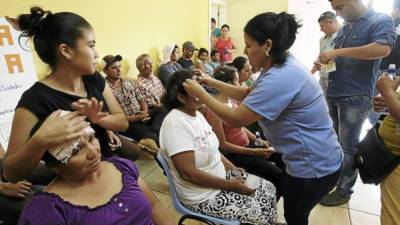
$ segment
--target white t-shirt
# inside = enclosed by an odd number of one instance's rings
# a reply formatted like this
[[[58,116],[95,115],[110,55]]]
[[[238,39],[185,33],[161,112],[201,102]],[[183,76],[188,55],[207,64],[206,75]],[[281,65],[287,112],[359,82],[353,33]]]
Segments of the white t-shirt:
[[[171,169],[178,196],[182,203],[187,204],[196,204],[213,198],[222,190],[200,187],[182,179],[176,169],[173,162],[170,157],[176,154],[187,151],[194,151],[195,163],[196,168],[217,177],[225,179],[226,177],[226,173],[225,168],[222,162],[220,153],[218,149],[219,143],[217,137],[208,123],[202,114],[198,112],[195,117],[189,115],[178,110],[174,109],[165,117],[160,130],[160,140],[161,154],[163,155]]]

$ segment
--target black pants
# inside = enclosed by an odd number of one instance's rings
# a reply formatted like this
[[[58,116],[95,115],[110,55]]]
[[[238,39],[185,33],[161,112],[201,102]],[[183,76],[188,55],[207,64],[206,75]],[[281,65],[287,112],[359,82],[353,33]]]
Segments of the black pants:
[[[151,118],[149,121],[145,122],[140,121],[134,122],[130,122],[127,131],[123,132],[119,132],[123,135],[138,141],[145,138],[150,138],[158,142],[159,131],[161,127],[163,120],[167,114],[167,111],[162,107],[149,107],[149,115]]]
[[[311,211],[314,207],[325,195],[329,193],[335,185],[339,178],[341,173],[341,169],[340,169],[332,174],[331,174],[324,177],[312,179],[300,178],[292,176],[283,171],[282,183],[281,187],[284,200],[284,213],[285,219],[288,225],[308,225],[308,218]]]
[[[281,154],[277,153],[273,153],[268,160],[262,157],[256,156],[245,155],[235,154],[228,154],[224,156],[229,159],[234,165],[243,168],[248,172],[263,178],[273,183],[276,188],[277,201],[281,196],[281,190],[280,190],[282,171],[283,163],[281,158]]]
[[[39,164],[36,169],[34,169],[30,175],[24,178],[34,185],[31,192],[29,194],[25,199],[14,198],[0,195],[0,221],[4,221],[6,225],[13,224],[17,224],[20,215],[24,207],[33,195],[35,193],[40,190],[54,179],[56,175],[55,173],[44,166],[44,164]],[[2,160],[0,160],[0,165],[2,164]]]

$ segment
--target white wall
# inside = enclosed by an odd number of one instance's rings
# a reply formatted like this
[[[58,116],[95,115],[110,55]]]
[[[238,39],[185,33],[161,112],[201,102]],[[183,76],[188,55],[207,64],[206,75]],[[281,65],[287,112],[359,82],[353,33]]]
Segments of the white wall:
[[[288,5],[288,9],[289,13],[295,14],[296,18],[301,22],[302,26],[299,31],[297,38],[294,44],[290,50],[305,66],[311,70],[313,63],[319,54],[319,40],[323,35],[319,28],[318,19],[321,14],[326,11],[333,11],[330,4],[328,0],[289,0]]]
[[[255,16],[261,13],[268,12],[274,12],[279,13],[283,11],[287,11],[287,0],[228,0],[228,23],[231,29],[231,36],[234,42],[237,49],[234,52],[234,57],[241,55],[243,55],[244,49],[244,44],[243,29],[249,20]]]

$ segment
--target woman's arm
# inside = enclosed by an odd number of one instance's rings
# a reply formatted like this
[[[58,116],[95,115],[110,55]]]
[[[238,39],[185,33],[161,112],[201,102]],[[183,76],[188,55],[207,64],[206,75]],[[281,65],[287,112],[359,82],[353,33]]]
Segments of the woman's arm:
[[[3,175],[5,179],[11,182],[17,182],[27,175],[36,167],[46,151],[52,146],[56,146],[81,136],[84,134],[83,128],[87,126],[84,116],[79,116],[79,112],[73,112],[61,117],[60,115],[61,111],[56,111],[49,115],[40,127],[32,137],[30,137],[30,133],[33,127],[38,121],[35,115],[27,109],[21,107],[16,109],[14,116],[7,153],[3,163]]]
[[[146,102],[142,99],[142,100],[139,101],[140,106],[141,110],[142,111],[146,113],[148,113],[148,106]]]
[[[245,130],[246,134],[251,141],[255,141],[256,139],[255,133],[254,135],[251,131],[244,127],[244,132]]]
[[[138,183],[138,184],[146,197],[148,199],[152,206],[152,220],[155,225],[173,225],[175,224],[171,216],[168,212],[167,210],[158,199],[147,185],[145,181],[140,177],[139,176]]]
[[[206,75],[205,75],[201,78],[204,80],[202,80],[205,84],[214,88],[225,94],[228,97],[241,101],[246,97],[251,90],[251,88],[250,87],[246,87],[236,86],[217,80]]]
[[[118,103],[107,83],[106,83],[103,95],[105,102],[108,106],[110,113],[110,114],[100,120],[98,124],[102,127],[109,130],[116,131],[126,131],[128,127],[128,121],[121,107]]]
[[[232,126],[237,127],[243,127],[253,123],[261,119],[262,117],[256,113],[248,109],[243,103],[238,106],[240,107],[233,109],[226,105],[220,102],[213,97],[208,94],[201,85],[199,85],[196,81],[191,79],[187,79],[183,84],[186,91],[192,96],[198,98],[202,102],[208,106],[218,117],[228,123]]]
[[[218,117],[214,116],[213,117],[208,119],[208,121],[212,127],[214,132],[217,136],[220,144],[219,147],[224,153],[231,153],[236,154],[249,155],[260,156],[261,152],[260,149],[250,148],[244,146],[240,146],[235,144],[233,144],[227,141],[226,138],[223,128],[223,122]]]
[[[93,97],[90,100],[83,98],[71,104],[71,107],[87,117],[92,123],[97,124],[103,128],[107,130],[116,131],[124,131],[128,129],[129,124],[127,119],[125,115],[112,92],[107,83],[105,83],[105,87],[103,92],[103,96],[110,112],[102,112],[104,102],[100,101]]]
[[[221,158],[223,165],[224,163],[225,170],[232,170],[236,168],[237,168],[233,163],[228,160],[225,156],[221,154]]]
[[[235,46],[234,42],[232,38],[230,38],[232,45],[232,49],[236,49],[236,44]]]
[[[206,188],[210,188],[222,190],[228,190],[244,194],[251,194],[255,191],[245,185],[239,180],[228,180],[221,178],[217,177],[197,169],[195,165],[194,151],[185,151],[172,156],[171,158],[173,162],[178,173],[182,179],[195,185]]]
[[[4,158],[5,154],[5,151],[0,142],[0,159]]]
[[[377,84],[378,91],[382,94],[383,99],[391,116],[397,121],[400,121],[400,102],[398,98],[397,97],[396,91],[400,84],[400,78],[399,78],[395,80],[391,80],[388,76],[384,75],[378,79]]]

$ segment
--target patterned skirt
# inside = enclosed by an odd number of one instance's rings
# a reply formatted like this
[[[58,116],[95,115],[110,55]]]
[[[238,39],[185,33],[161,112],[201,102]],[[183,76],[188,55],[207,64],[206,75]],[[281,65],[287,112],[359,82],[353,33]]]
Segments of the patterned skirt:
[[[189,205],[185,205],[191,210],[215,217],[234,220],[238,220],[242,223],[255,224],[262,224],[269,225],[277,223],[276,189],[272,183],[256,176],[249,174],[245,183],[250,187],[256,189],[252,195],[245,195],[229,191],[223,190],[212,199],[197,204]]]

